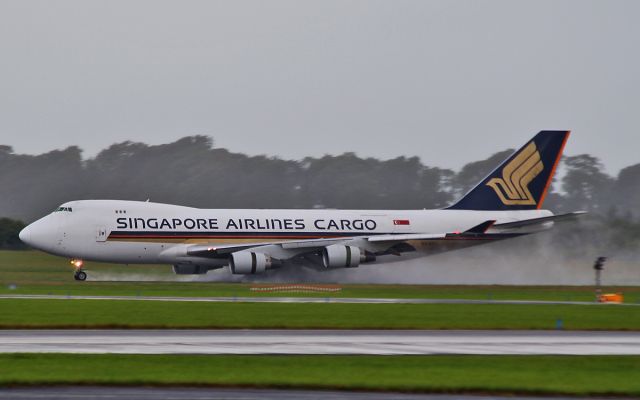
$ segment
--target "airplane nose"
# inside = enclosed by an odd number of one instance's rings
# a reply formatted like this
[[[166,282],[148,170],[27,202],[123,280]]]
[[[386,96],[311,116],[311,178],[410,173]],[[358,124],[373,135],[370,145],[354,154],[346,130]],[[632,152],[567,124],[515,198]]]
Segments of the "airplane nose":
[[[45,217],[28,225],[20,231],[19,236],[20,240],[29,246],[33,248],[46,251],[50,251],[56,247],[58,240],[57,224]]]
[[[28,245],[30,244],[31,235],[31,231],[32,231],[31,225],[28,225],[19,232],[19,237],[22,242]]]

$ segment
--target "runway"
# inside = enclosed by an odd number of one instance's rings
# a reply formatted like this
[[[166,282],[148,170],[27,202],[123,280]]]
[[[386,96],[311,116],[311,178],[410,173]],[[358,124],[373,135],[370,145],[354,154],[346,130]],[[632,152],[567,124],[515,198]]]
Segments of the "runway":
[[[150,301],[173,302],[219,302],[223,303],[238,302],[269,303],[332,303],[355,304],[503,304],[526,305],[579,305],[602,306],[640,306],[639,303],[607,304],[592,302],[568,301],[509,300],[475,299],[437,299],[415,298],[352,298],[328,297],[173,297],[151,296],[106,296],[84,295],[0,295],[0,299],[30,299],[53,300],[105,300],[128,301]]]
[[[405,355],[450,354],[507,355],[640,355],[640,333],[631,332],[569,331],[433,331],[399,330],[5,330],[0,332],[0,353],[31,352],[83,353],[96,354],[106,353],[139,354],[322,354]]]

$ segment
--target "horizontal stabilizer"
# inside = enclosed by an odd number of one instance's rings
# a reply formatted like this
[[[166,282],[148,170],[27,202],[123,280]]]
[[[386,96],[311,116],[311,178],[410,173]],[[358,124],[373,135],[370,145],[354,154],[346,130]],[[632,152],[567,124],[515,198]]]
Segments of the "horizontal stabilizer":
[[[464,234],[482,234],[484,233],[495,224],[496,220],[488,220],[476,226],[475,226],[464,232]]]
[[[492,228],[501,229],[506,229],[517,228],[541,224],[549,222],[557,222],[569,220],[573,219],[586,214],[586,211],[578,211],[569,213],[550,216],[517,221],[504,223],[494,224]]]

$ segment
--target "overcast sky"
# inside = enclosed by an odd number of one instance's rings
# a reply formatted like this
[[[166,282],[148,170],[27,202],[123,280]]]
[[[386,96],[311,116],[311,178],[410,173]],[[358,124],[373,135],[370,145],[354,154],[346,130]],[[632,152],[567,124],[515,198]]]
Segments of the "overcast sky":
[[[568,154],[591,153],[601,158],[610,173],[639,162],[638,149],[640,138],[640,1],[425,1],[299,1],[89,1],[12,1],[0,0],[0,144],[12,145],[16,152],[34,154],[78,144],[88,158],[114,142],[129,140],[157,144],[200,133],[214,137],[216,146],[239,152],[297,158],[354,151],[360,155],[387,158],[418,155],[425,164],[457,169],[467,162],[484,158],[499,150],[519,146],[541,129],[571,129],[573,133],[566,150]]]

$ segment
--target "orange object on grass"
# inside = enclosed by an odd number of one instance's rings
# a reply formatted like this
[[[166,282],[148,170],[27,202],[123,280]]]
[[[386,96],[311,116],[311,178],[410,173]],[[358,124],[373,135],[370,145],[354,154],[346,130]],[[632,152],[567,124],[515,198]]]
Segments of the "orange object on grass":
[[[602,303],[623,303],[623,294],[621,293],[616,293],[612,294],[603,294],[598,297],[598,301]]]

